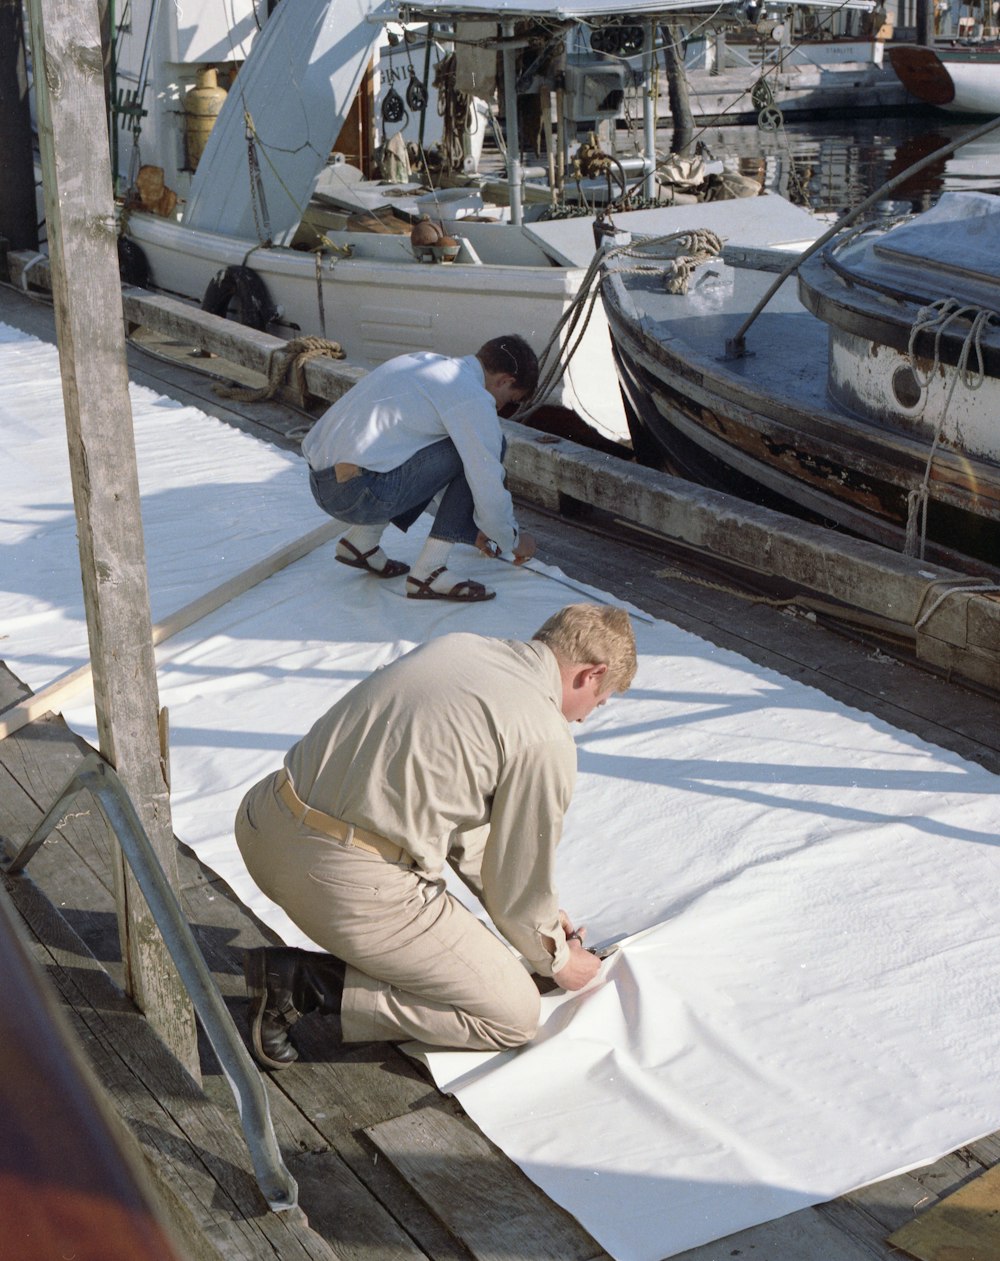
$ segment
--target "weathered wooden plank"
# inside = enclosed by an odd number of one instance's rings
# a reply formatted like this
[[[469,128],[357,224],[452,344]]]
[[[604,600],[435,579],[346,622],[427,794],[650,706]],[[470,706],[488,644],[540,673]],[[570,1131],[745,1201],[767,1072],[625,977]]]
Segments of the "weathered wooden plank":
[[[26,840],[74,773],[88,748],[84,740],[70,732],[61,719],[53,717],[37,722],[10,739],[0,742],[0,763],[8,783],[20,789],[0,794],[0,836],[12,850]],[[66,893],[73,893],[75,881],[80,879],[80,868],[63,860],[62,850],[70,848],[90,879],[102,883],[113,903],[113,858],[117,845],[102,813],[88,792],[80,792],[67,804],[65,816],[32,860],[35,872],[48,865],[55,880],[65,882]]]
[[[323,1018],[307,1018],[296,1025],[295,1040],[300,1053],[300,1064],[271,1076],[270,1085],[287,1096],[332,1145],[358,1178],[406,1229],[420,1249],[436,1261],[470,1261],[470,1252],[443,1225],[388,1161],[379,1159],[362,1135],[365,1128],[422,1105],[435,1093],[406,1057],[390,1044],[365,1044],[347,1048],[337,1042],[335,1026]]]
[[[907,558],[865,541],[857,540],[649,469],[583,448],[562,438],[558,443],[541,442],[521,426],[504,421],[508,446],[506,459],[511,475],[525,487],[541,486],[547,496],[556,492],[651,530],[671,540],[765,576],[780,579],[858,609],[894,619],[918,643],[926,635],[936,644],[957,637],[955,660],[948,663],[954,673],[992,687],[1000,660],[1000,640],[965,651],[967,619],[993,618],[995,611],[990,597],[972,592],[957,593],[944,602],[918,632],[913,629],[935,580],[959,578],[952,570]]]
[[[9,670],[4,662],[0,661],[0,711],[22,699],[30,693],[30,689]]]
[[[879,1234],[884,1235],[912,1219],[913,1215],[935,1202],[940,1196],[949,1194],[983,1167],[962,1153],[950,1153],[932,1163],[907,1173],[873,1183],[840,1198],[844,1208],[852,1207],[862,1212],[878,1225]]]
[[[404,1228],[408,1223],[398,1224],[348,1168],[338,1153],[329,1150],[316,1152],[302,1152],[290,1159],[289,1167],[299,1186],[301,1203],[307,1206],[311,1227],[326,1238],[336,1240],[338,1253],[346,1261],[425,1261],[429,1254],[416,1245]]]
[[[1000,1257],[1000,1166],[986,1171],[890,1235],[889,1243],[921,1261],[998,1261]]]
[[[175,611],[151,627],[151,644],[156,646],[309,553],[340,533],[344,526],[331,519],[288,545],[284,546]],[[7,709],[0,718],[0,740],[14,733],[23,726],[69,700],[91,684],[93,667],[87,663]]]
[[[365,1132],[378,1149],[394,1165],[443,1223],[466,1245],[477,1261],[510,1261],[510,1257],[531,1257],[533,1261],[587,1261],[607,1255],[572,1217],[542,1196],[524,1174],[470,1125],[442,1109],[431,1106],[367,1128]]]
[[[176,877],[168,792],[161,772],[157,734],[157,694],[146,567],[118,276],[117,237],[108,149],[91,141],[105,130],[103,59],[97,6],[79,6],[65,0],[29,0],[29,12],[43,184],[68,441],[101,752],[118,771],[168,881]],[[191,1003],[132,873],[121,860],[115,869],[119,922],[129,988],[163,1038],[191,1072],[198,1073],[195,1021]]]
[[[191,342],[228,361],[268,376],[274,354],[284,349],[286,340],[241,325],[201,310],[195,305],[138,288],[127,288],[122,295],[124,317],[134,326],[144,326],[170,337]],[[310,393],[332,402],[365,375],[366,369],[328,358],[316,358],[305,366],[305,381]],[[24,251],[11,252],[8,257],[13,280],[18,283],[30,261],[30,284],[44,290],[51,286],[51,273],[47,263]]]
[[[816,1208],[809,1208],[725,1237],[708,1244],[676,1254],[672,1261],[729,1261],[736,1257],[754,1261],[887,1261],[890,1252],[879,1244],[872,1245],[847,1233],[826,1218]]]
[[[43,961],[100,1082],[144,1151],[178,1231],[193,1255],[235,1260],[282,1257],[284,1261],[337,1261],[337,1253],[309,1228],[301,1209],[276,1214],[268,1210],[251,1172],[245,1141],[232,1110],[220,1109],[203,1094],[131,1004],[27,876],[5,882],[15,904],[37,940],[37,956]]]

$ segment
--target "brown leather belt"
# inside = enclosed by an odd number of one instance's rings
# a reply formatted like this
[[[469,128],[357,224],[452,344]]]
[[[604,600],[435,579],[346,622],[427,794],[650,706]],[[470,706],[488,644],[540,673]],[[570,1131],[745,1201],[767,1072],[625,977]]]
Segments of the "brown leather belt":
[[[339,462],[334,465],[335,478],[338,483],[343,483],[348,481],[361,474],[364,470],[355,463],[347,462]]]
[[[413,865],[413,858],[406,850],[380,835],[348,823],[333,816],[311,808],[299,798],[286,769],[282,769],[275,779],[274,790],[277,796],[305,827],[312,831],[366,851],[377,854],[391,862]]]

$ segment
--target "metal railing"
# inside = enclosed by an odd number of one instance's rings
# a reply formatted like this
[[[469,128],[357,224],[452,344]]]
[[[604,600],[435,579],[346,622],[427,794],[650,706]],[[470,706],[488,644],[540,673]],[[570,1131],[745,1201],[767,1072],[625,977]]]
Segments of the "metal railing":
[[[289,1210],[297,1206],[298,1187],[281,1158],[273,1127],[266,1093],[261,1077],[235,1027],[128,794],[113,768],[95,751],[86,756],[28,839],[3,867],[8,875],[19,875],[64,815],[67,803],[79,791],[87,789],[98,802],[119,843],[161,933],[207,1037],[232,1090],[259,1187],[272,1211]]]

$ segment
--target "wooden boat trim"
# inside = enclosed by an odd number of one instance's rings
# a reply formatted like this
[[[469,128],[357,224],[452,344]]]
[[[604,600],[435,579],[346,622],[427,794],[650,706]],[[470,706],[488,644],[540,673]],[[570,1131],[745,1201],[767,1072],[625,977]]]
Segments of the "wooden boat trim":
[[[630,347],[633,354],[655,364],[683,385],[692,402],[712,413],[722,401],[726,404],[726,419],[772,443],[808,450],[826,463],[834,459],[860,473],[898,487],[901,494],[922,481],[927,461],[927,443],[832,410],[811,412],[807,431],[802,427],[803,415],[797,407],[760,391],[750,382],[727,377],[725,370],[684,342],[684,358],[670,350],[669,339],[657,340],[642,332],[642,344],[636,342],[636,330],[623,309],[621,280],[612,274],[604,285],[605,302],[615,338]],[[943,448],[937,449],[930,479],[942,499],[965,511],[973,498],[980,507],[985,498],[992,515],[1000,516],[1000,468],[985,461],[974,462],[975,476],[970,473],[970,459]]]
[[[824,252],[804,264],[799,274],[799,298],[808,311],[819,319],[844,331],[885,345],[902,353],[909,351],[912,328],[920,306],[912,296],[854,275],[828,252]],[[922,330],[914,339],[914,349],[917,356],[929,362],[938,361],[949,366],[958,365],[966,335],[947,330],[939,338],[934,331]],[[995,331],[982,338],[981,347],[984,367],[989,375],[1000,377],[1000,344]],[[927,294],[926,305],[936,299]]]

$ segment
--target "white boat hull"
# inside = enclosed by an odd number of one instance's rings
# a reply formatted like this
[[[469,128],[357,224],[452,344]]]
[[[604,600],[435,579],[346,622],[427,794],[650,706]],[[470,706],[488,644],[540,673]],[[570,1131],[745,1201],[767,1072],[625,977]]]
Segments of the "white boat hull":
[[[253,248],[249,241],[190,229],[174,221],[139,213],[130,216],[129,235],[146,255],[156,287],[200,303],[215,273],[228,266],[249,266],[262,279],[281,314],[271,331],[326,337],[341,344],[351,362],[367,368],[401,353],[420,349],[449,354],[471,354],[488,338],[516,330],[541,352],[579,290],[586,268],[494,263],[420,264],[414,259],[406,236],[362,236],[366,257],[325,256],[317,269],[317,255],[283,248]],[[626,442],[628,434],[607,327],[599,303],[566,374],[547,401],[570,408],[607,437]],[[504,233],[512,229],[492,224],[485,230]]]
[[[893,68],[907,90],[919,100],[950,112],[983,115],[1000,115],[1000,45],[993,44],[926,47],[915,46],[901,47],[889,51]]]

